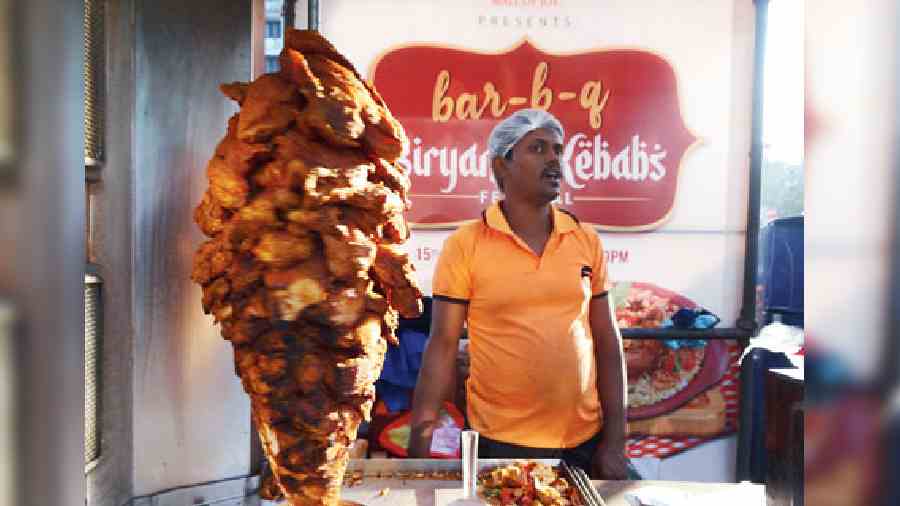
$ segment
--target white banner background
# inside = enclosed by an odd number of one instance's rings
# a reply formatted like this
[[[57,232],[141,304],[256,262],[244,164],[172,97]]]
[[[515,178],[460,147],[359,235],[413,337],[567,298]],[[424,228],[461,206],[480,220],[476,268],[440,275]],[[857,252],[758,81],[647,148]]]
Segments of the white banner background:
[[[740,307],[747,201],[754,24],[753,2],[715,0],[682,2],[559,0],[473,0],[453,2],[366,0],[331,0],[321,4],[320,30],[369,78],[376,57],[394,48],[414,43],[427,43],[483,52],[504,52],[526,37],[545,52],[566,53],[624,47],[651,51],[666,58],[675,69],[683,118],[689,129],[702,141],[685,155],[678,190],[670,219],[654,232],[641,234],[601,233],[607,250],[627,252],[627,258],[610,258],[611,279],[650,282],[683,294],[721,316],[725,325],[735,322]],[[416,230],[407,246],[418,272],[423,289],[429,294],[436,257],[450,231]]]

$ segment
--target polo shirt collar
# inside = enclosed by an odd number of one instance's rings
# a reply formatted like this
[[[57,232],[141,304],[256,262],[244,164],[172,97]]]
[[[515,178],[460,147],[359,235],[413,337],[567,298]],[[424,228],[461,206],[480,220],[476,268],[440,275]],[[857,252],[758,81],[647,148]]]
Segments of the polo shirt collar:
[[[486,209],[483,215],[484,221],[487,226],[494,229],[507,234],[514,235],[500,207],[499,203],[494,203]],[[579,227],[578,222],[569,214],[558,209],[556,205],[551,205],[553,219],[554,229],[553,233],[561,234],[575,230]]]

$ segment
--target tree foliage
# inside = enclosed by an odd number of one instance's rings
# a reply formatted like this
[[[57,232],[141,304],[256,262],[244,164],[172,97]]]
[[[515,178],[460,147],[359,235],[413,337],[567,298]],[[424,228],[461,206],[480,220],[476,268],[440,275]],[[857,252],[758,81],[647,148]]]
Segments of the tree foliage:
[[[770,211],[775,210],[775,217],[779,218],[800,215],[804,210],[804,172],[802,164],[791,164],[778,160],[764,162],[762,174],[761,189],[761,208],[763,226],[770,216],[766,216]]]

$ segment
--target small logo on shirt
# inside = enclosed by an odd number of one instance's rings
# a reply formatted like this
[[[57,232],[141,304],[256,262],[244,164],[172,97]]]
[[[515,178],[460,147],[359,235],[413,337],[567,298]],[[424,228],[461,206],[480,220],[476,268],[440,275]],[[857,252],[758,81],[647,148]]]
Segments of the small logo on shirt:
[[[585,277],[590,278],[592,277],[592,268],[589,266],[587,266],[586,265],[581,267],[581,277]]]

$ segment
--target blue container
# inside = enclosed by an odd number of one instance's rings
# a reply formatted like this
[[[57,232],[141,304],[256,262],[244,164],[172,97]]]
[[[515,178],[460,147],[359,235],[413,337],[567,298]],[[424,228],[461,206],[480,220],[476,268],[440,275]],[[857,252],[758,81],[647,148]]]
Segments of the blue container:
[[[774,220],[764,228],[761,235],[760,268],[759,282],[763,287],[763,309],[767,323],[772,322],[772,314],[781,314],[783,323],[803,327],[804,295],[804,221],[802,216]]]

